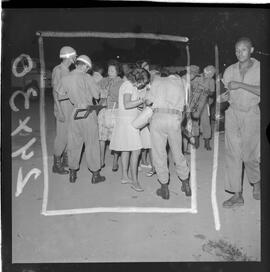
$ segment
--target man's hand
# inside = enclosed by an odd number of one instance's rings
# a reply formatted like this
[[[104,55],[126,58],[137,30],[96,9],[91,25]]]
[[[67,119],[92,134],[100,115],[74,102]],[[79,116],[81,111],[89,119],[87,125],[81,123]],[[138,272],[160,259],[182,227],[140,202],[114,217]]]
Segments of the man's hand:
[[[226,91],[226,92],[222,94],[217,97],[216,102],[219,103],[227,102],[229,100],[230,96],[230,95],[229,91]]]
[[[228,89],[231,90],[235,90],[241,88],[241,82],[233,81],[232,81],[228,83]]]

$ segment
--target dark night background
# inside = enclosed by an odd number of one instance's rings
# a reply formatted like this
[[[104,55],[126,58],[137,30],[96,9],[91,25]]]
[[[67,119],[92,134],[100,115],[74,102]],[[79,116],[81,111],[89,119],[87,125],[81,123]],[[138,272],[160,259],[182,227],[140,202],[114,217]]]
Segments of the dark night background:
[[[234,41],[241,36],[249,36],[254,42],[255,50],[270,53],[267,46],[269,14],[267,9],[253,7],[199,6],[174,6],[168,5],[152,7],[147,6],[141,7],[103,7],[62,9],[58,8],[42,9],[4,9],[2,18],[4,30],[3,39],[11,56],[16,57],[23,53],[28,54],[32,57],[38,57],[38,40],[35,34],[37,30],[46,31],[90,31],[113,32],[145,32],[185,36],[190,39],[191,63],[201,65],[214,64],[214,44],[218,43],[220,54],[220,68],[222,72],[225,65],[235,62],[234,49]],[[130,62],[142,59],[148,59],[151,63],[165,65],[186,65],[186,56],[185,45],[174,42],[134,39],[120,39],[80,38],[67,39],[59,38],[44,38],[45,59],[47,68],[52,69],[54,65],[59,64],[59,49],[64,45],[73,46],[79,54],[87,54],[95,61],[103,62],[120,55],[120,60]],[[255,57],[259,59],[263,56],[255,53]]]

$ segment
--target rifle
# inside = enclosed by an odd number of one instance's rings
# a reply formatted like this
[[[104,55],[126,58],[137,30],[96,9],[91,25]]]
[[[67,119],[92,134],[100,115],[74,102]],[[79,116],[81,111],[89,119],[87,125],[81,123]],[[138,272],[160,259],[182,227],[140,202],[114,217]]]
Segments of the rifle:
[[[106,108],[106,106],[98,105],[90,105],[88,106],[84,109],[77,109],[75,113],[74,114],[74,120],[85,119],[86,119],[91,112],[96,111],[97,116],[98,114],[99,113],[101,109]]]

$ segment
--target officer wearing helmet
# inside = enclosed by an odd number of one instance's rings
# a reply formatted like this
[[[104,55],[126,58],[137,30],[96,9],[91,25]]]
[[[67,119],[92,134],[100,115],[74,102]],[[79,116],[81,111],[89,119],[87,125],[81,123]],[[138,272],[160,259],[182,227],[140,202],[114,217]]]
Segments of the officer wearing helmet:
[[[52,80],[54,103],[54,114],[56,118],[56,135],[54,143],[54,162],[52,170],[54,173],[63,174],[68,174],[68,171],[63,167],[68,166],[68,158],[66,150],[67,142],[68,126],[69,118],[73,109],[73,107],[68,97],[65,95],[59,96],[57,99],[56,90],[60,83],[60,81],[64,76],[69,74],[69,68],[71,64],[75,62],[76,56],[76,52],[73,48],[68,46],[61,47],[60,53],[61,63],[54,68],[52,74]]]
[[[71,117],[69,122],[68,139],[68,144],[67,148],[68,152],[70,175],[70,182],[75,183],[77,176],[77,172],[79,165],[83,144],[85,144],[85,151],[88,168],[93,174],[92,177],[92,183],[96,183],[104,181],[106,177],[100,176],[100,168],[101,170],[100,157],[99,139],[98,130],[98,121],[96,112],[87,110],[88,106],[93,105],[93,99],[99,99],[101,90],[96,83],[92,76],[91,76],[86,72],[92,68],[92,63],[89,57],[85,55],[81,55],[77,59],[75,64],[76,68],[66,76],[62,78],[58,89],[57,90],[58,97],[65,96],[69,98],[74,108],[71,114]]]

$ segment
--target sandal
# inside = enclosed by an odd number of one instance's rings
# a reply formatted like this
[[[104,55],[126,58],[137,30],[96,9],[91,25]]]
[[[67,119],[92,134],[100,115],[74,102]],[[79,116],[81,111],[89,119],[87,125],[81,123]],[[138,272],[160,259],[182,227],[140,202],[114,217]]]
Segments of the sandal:
[[[152,170],[146,173],[147,178],[148,177],[151,177],[156,174],[156,173],[155,169],[154,171]]]
[[[128,179],[121,179],[121,184],[132,184],[132,181]]]
[[[138,184],[133,184],[132,183],[131,188],[138,192],[141,192],[145,190],[140,186],[139,182]]]

